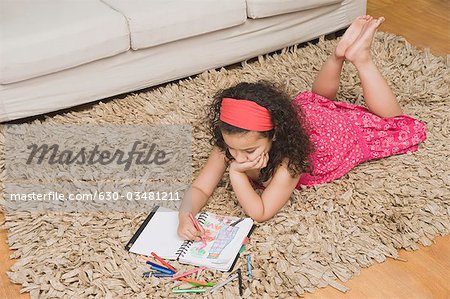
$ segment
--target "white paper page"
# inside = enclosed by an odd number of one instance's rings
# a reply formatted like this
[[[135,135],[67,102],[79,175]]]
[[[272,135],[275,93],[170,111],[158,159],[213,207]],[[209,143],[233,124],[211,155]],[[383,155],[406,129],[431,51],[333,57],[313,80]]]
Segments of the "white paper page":
[[[132,246],[129,251],[138,254],[150,256],[152,251],[163,258],[170,259],[176,259],[176,253],[184,241],[177,236],[178,218],[178,212],[164,207],[159,207],[157,211],[153,216]]]

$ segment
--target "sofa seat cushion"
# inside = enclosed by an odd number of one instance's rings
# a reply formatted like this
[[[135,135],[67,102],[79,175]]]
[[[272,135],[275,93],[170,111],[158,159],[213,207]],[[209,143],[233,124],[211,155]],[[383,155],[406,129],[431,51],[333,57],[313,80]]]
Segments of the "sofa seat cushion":
[[[131,46],[133,50],[137,50],[154,46],[231,27],[244,23],[247,19],[246,12],[246,4],[245,0],[226,0],[222,1],[212,0],[155,0],[151,1],[145,0],[102,0],[113,8],[125,15],[128,21],[131,34]]]
[[[0,83],[4,84],[16,82],[52,73],[127,51],[129,47],[129,33],[126,20],[122,15],[99,0],[80,1],[64,0],[0,0]]]
[[[247,0],[247,14],[249,18],[255,19],[273,16],[283,14],[311,9],[329,5],[341,2],[344,0],[277,0]]]

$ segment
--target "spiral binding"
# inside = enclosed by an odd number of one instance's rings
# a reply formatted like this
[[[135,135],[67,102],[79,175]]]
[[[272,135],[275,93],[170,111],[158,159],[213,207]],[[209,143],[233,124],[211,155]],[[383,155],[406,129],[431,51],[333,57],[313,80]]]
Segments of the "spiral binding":
[[[194,241],[190,240],[187,240],[183,242],[183,243],[177,251],[176,250],[177,259],[184,256]],[[208,218],[208,214],[205,212],[201,212],[198,217],[198,221],[200,224],[204,224],[205,220]]]
[[[199,214],[198,221],[200,224],[204,224],[204,223],[208,217],[208,214],[205,212],[203,212]]]

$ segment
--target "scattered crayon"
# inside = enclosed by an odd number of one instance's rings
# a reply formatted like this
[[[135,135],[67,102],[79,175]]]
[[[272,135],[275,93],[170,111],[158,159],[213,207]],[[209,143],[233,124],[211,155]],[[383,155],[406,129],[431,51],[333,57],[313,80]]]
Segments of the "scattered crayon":
[[[175,293],[199,293],[206,292],[207,289],[173,289],[172,292]]]
[[[210,293],[212,293],[216,291],[218,289],[224,286],[235,279],[238,278],[238,273],[237,273],[233,275],[228,278],[224,281],[210,289]]]
[[[159,271],[163,273],[169,274],[173,275],[175,272],[169,269],[152,262],[150,261],[145,262],[148,264],[149,264],[152,269]]]
[[[248,275],[250,282],[252,279],[252,268],[251,259],[250,255],[247,255],[246,257],[247,261],[247,265]]]
[[[155,277],[173,277],[173,274],[161,273],[152,273],[152,276]]]
[[[238,276],[239,288],[239,292],[240,296],[243,296],[243,287],[242,278],[241,269],[238,269],[237,272]]]
[[[186,277],[182,277],[178,279],[180,280],[191,283],[195,284],[199,286],[214,286],[204,281],[200,281],[195,279],[185,278]]]
[[[175,272],[177,272],[177,270],[168,263],[165,261],[154,252],[151,252],[151,255],[157,259],[161,264],[162,262],[162,265]]]
[[[196,272],[201,271],[207,268],[205,267],[199,267],[201,268],[196,268],[194,269],[181,274],[176,275],[171,279],[174,280],[179,279],[179,278],[187,276],[191,274],[198,273]]]

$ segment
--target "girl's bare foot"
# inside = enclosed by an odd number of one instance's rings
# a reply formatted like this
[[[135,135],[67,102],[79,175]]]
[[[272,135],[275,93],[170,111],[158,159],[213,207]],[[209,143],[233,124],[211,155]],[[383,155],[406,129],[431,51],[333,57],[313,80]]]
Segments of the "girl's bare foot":
[[[335,54],[337,58],[345,58],[345,52],[350,45],[357,39],[364,27],[372,18],[372,17],[368,15],[363,15],[365,16],[360,16],[355,19],[345,32],[341,38],[335,50]]]
[[[372,41],[375,33],[380,24],[385,20],[384,17],[379,17],[381,18],[371,20],[366,24],[358,37],[353,44],[348,47],[345,53],[345,58],[356,66],[358,64],[362,64],[372,60],[371,59],[370,50]]]

